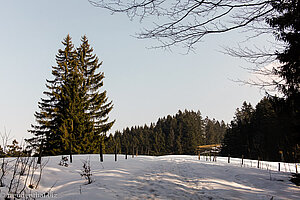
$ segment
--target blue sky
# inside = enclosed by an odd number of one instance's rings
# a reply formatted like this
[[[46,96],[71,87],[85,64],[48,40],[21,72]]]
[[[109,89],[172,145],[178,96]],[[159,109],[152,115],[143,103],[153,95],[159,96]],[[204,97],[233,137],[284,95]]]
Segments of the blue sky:
[[[46,89],[45,84],[45,79],[51,79],[51,66],[55,65],[55,56],[59,48],[63,48],[61,42],[66,35],[70,34],[76,47],[80,44],[80,36],[86,35],[99,58],[103,63],[103,70],[105,74],[104,87],[107,91],[109,99],[114,102],[114,108],[110,115],[111,120],[116,119],[116,123],[111,131],[120,130],[128,126],[148,124],[152,122],[156,122],[159,117],[175,114],[179,109],[200,110],[203,116],[207,116],[228,122],[232,119],[236,108],[241,106],[245,100],[255,105],[265,94],[256,87],[242,86],[229,79],[246,79],[251,75],[240,67],[248,67],[249,63],[220,53],[222,46],[236,44],[237,39],[243,39],[239,33],[231,33],[206,37],[204,41],[198,44],[195,53],[183,55],[184,49],[176,48],[171,52],[159,49],[153,50],[146,48],[158,44],[148,40],[138,40],[131,36],[144,26],[138,22],[131,21],[124,15],[111,15],[108,11],[93,7],[87,1],[73,0],[60,1],[56,0],[48,1],[23,1],[3,1],[0,8],[0,23],[1,27],[0,36],[1,45],[0,52],[0,132],[4,133],[4,127],[11,131],[11,135],[18,139],[32,137],[27,131],[35,120],[33,115],[38,109],[37,104]]]

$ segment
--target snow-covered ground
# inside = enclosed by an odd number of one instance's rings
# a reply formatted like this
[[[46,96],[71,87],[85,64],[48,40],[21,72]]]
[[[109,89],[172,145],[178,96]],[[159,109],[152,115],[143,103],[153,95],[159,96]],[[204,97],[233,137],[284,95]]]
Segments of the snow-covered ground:
[[[114,155],[104,155],[104,163],[99,163],[99,155],[75,155],[71,164],[67,167],[58,165],[61,156],[49,157],[43,158],[43,161],[50,159],[43,172],[40,184],[36,192],[41,193],[47,192],[57,199],[81,199],[85,200],[102,199],[196,199],[249,199],[253,200],[260,199],[300,199],[300,188],[289,181],[291,177],[291,172],[295,171],[295,165],[282,163],[281,168],[284,172],[278,172],[278,163],[263,162],[262,169],[257,169],[257,161],[245,160],[245,165],[241,167],[241,159],[232,159],[230,164],[227,163],[227,158],[218,157],[216,162],[207,161],[203,156],[199,162],[198,156],[163,156],[159,157],[147,156],[129,157],[126,161],[124,155],[118,155],[118,161],[114,162]],[[86,184],[86,180],[80,176],[82,165],[82,160],[90,159],[92,175],[94,182],[90,184]]]

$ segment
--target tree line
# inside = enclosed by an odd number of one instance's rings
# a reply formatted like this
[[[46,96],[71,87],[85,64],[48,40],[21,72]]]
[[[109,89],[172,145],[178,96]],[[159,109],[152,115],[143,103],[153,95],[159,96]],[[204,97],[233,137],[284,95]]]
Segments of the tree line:
[[[123,129],[123,131],[116,131],[114,135],[111,134],[105,138],[105,153],[114,153],[117,151],[118,153],[129,154],[160,155],[177,154],[195,155],[198,144],[199,145],[206,144],[220,144],[223,138],[227,128],[223,120],[220,122],[214,119],[210,119],[207,117],[203,120],[200,112],[184,110],[183,112],[179,110],[177,114],[173,116],[168,115],[167,117],[159,118],[156,123],[151,123],[150,125],[138,126]]]
[[[265,96],[254,108],[250,103],[244,102],[241,108],[237,108],[233,120],[227,125],[222,121],[212,120],[207,117],[203,120],[200,112],[190,111],[178,111],[177,115],[159,118],[157,122],[149,125],[138,126],[127,128],[105,137],[105,153],[112,153],[156,155],[180,154],[193,155],[196,153],[197,146],[211,144],[221,144],[221,148],[220,155],[226,156],[273,161],[299,162],[300,156],[300,151],[299,147],[300,141],[300,121],[299,112],[295,112],[295,104],[300,104],[292,99],[278,98],[280,97]]]
[[[299,132],[300,128],[300,121],[299,110],[295,110],[295,106],[299,108],[299,102],[296,102],[292,99],[287,99],[275,97],[264,97],[254,108],[250,103],[244,102],[241,108],[236,110],[235,117],[228,126],[222,144],[221,155],[225,156],[240,157],[244,156],[246,158],[273,161],[299,162],[300,156],[300,151],[299,147],[300,141],[300,136]]]

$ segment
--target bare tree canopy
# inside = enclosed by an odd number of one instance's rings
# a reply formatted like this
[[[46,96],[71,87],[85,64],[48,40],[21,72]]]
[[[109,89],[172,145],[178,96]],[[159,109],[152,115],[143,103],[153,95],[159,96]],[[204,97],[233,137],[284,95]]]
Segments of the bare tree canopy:
[[[99,1],[93,0],[88,0],[92,5],[110,10],[113,13],[126,13],[130,19],[138,19],[142,21],[149,17],[155,18],[158,22],[154,22],[153,27],[146,28],[136,36],[141,39],[158,39],[161,43],[160,47],[170,47],[176,45],[181,45],[189,50],[206,35],[228,32],[235,29],[254,30],[259,34],[269,32],[270,28],[266,23],[266,19],[275,15],[275,11],[271,4],[275,1],[259,0],[183,0],[130,0],[103,0]]]
[[[299,58],[300,46],[299,48],[300,31],[299,29],[300,5],[298,0],[274,0],[270,1],[266,0],[88,0],[92,5],[110,10],[113,13],[126,13],[131,20],[138,18],[141,22],[149,17],[153,20],[157,21],[141,32],[136,36],[141,39],[155,39],[161,42],[158,47],[168,48],[177,45],[181,45],[189,50],[205,36],[211,34],[223,33],[238,29],[252,34],[247,39],[255,38],[266,33],[272,33],[275,37],[277,42],[282,43],[281,47],[277,46],[273,43],[273,49],[241,47],[234,49],[231,47],[225,50],[229,55],[245,59],[257,65],[250,70],[258,75],[278,76],[270,82],[245,82],[263,87],[274,86],[286,95],[294,94],[300,92]],[[269,69],[261,68],[275,61],[279,61],[280,65]]]

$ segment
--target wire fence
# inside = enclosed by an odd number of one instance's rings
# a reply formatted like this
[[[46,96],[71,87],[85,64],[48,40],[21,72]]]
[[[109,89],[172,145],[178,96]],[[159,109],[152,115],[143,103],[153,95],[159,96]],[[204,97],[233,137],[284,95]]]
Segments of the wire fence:
[[[298,173],[300,165],[300,163],[295,163],[275,162],[267,161],[255,160],[238,158],[226,157],[213,156],[205,155],[202,155],[198,156],[198,159],[203,161],[214,162],[225,164],[227,163],[228,164],[241,167],[256,168],[267,170],[277,171],[293,173]]]

